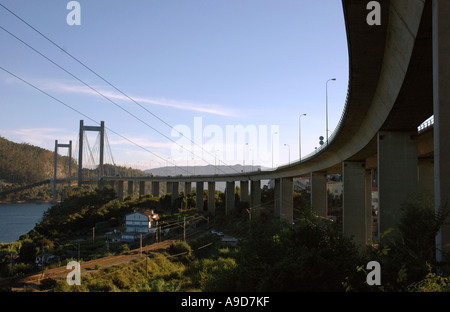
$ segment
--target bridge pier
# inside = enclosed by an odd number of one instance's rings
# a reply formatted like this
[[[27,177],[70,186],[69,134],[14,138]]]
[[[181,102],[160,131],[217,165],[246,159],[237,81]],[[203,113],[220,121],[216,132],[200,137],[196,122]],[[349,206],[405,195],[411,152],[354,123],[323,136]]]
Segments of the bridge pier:
[[[204,182],[196,182],[196,207],[197,211],[202,212],[203,212],[204,206]]]
[[[171,206],[173,207],[174,204],[179,195],[179,182],[171,182],[171,189],[167,189],[169,190],[167,191],[171,193]]]
[[[312,172],[310,180],[311,182],[311,209],[316,212],[319,216],[323,217],[327,217],[327,202],[328,198],[327,191],[327,174],[324,172]]]
[[[280,208],[280,220],[286,220],[289,224],[293,224],[293,177],[287,178],[280,178],[280,198],[279,202]]]
[[[420,192],[424,192],[429,194],[434,197],[434,162],[433,158],[419,158],[418,161],[418,188]]]
[[[231,182],[226,182],[225,199],[225,215],[229,215],[229,214],[235,207],[235,182],[233,181]]]
[[[103,189],[107,184],[105,180],[101,179],[99,179],[97,183],[97,187],[99,190],[103,190]]]
[[[366,186],[367,180],[368,175],[370,183],[370,176],[365,168],[365,161],[344,161],[343,166],[343,234],[348,237],[353,239],[356,245],[363,245],[366,243],[367,235],[367,188]]]
[[[215,202],[215,182],[208,182],[208,195],[207,200],[208,212],[209,212],[213,214],[215,213],[215,207],[216,209]]]
[[[379,236],[390,228],[394,228],[400,220],[401,214],[401,207],[417,190],[417,176],[418,156],[417,131],[406,131],[402,132],[384,131],[378,132],[378,179],[379,201],[379,214],[378,218]]]
[[[433,67],[433,101],[434,123],[434,181],[435,211],[450,202],[450,167],[447,163],[450,156],[450,91],[450,56],[448,52],[450,49],[450,21],[448,17],[450,13],[450,2],[446,0],[433,0],[432,5],[432,23]],[[448,252],[450,241],[450,226],[447,225],[442,227],[436,238],[436,257],[438,261],[442,260],[442,251]]]
[[[245,202],[249,203],[250,202],[249,191],[249,181],[240,181],[240,202]]]
[[[118,182],[118,186],[117,193],[119,202],[123,202],[124,200],[124,182],[125,181],[121,180],[119,181]]]
[[[281,179],[279,178],[274,180],[275,184],[274,185],[274,215],[276,218],[280,218],[281,212]]]
[[[139,184],[139,196],[141,197],[145,196],[145,181],[140,181]]]
[[[133,181],[128,181],[128,183],[127,196],[132,197],[134,192],[134,186]]]
[[[153,181],[151,185],[152,191],[152,196],[157,197],[159,197],[159,192],[160,186],[158,181]]]
[[[184,188],[185,196],[186,196],[191,193],[192,187],[192,183],[190,182],[185,182],[184,184]]]
[[[250,201],[250,208],[252,208],[252,214],[254,210],[255,212],[256,210],[256,215],[259,215],[261,210],[261,184],[260,180],[252,180],[250,184],[251,191],[250,196],[251,196]]]

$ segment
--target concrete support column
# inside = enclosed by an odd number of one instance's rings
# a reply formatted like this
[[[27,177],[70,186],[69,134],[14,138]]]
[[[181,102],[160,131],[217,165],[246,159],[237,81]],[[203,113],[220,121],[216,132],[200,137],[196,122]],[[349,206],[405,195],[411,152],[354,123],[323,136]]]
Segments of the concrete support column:
[[[366,241],[366,228],[367,224],[366,213],[366,176],[365,161],[344,161],[343,164],[343,234],[349,238],[352,238],[356,245],[364,245]]]
[[[365,240],[366,244],[370,245],[372,243],[373,239],[372,240],[373,234],[373,230],[372,207],[372,169],[368,169],[370,170],[366,170],[365,177],[365,198],[366,200],[365,205],[366,225],[365,230],[366,228]]]
[[[328,198],[327,191],[327,174],[324,172],[312,172],[310,182],[311,180],[311,206],[312,210],[316,212],[319,216],[326,217],[327,215],[327,202]]]
[[[249,203],[250,202],[249,191],[249,181],[240,181],[240,200],[241,202],[245,202]]]
[[[235,207],[235,182],[233,181],[229,182],[226,182],[225,202],[225,215],[228,215]]]
[[[124,181],[120,180],[119,182],[118,180],[118,191],[117,189],[118,198],[119,202],[123,202],[124,200]]]
[[[145,196],[145,181],[140,181],[139,186],[139,196]]]
[[[417,190],[417,176],[418,156],[417,131],[395,132],[380,131],[378,134],[378,167],[379,211],[378,221],[379,227],[379,235],[381,235],[390,228],[394,228],[400,220],[401,214],[401,207]]]
[[[127,194],[129,196],[133,196],[134,190],[134,188],[133,181],[128,181],[128,185]]]
[[[289,224],[293,224],[293,178],[292,177],[288,178],[280,178],[280,195],[281,193],[280,202],[280,220],[286,220]]]
[[[167,194],[172,193],[173,182],[166,182],[166,191],[165,193]]]
[[[98,181],[98,188],[99,190],[103,190],[103,189],[106,185],[106,181],[102,179],[101,179],[99,180]]]
[[[155,197],[159,197],[159,182],[155,181],[153,181],[152,184],[152,195]]]
[[[260,180],[253,181],[252,179],[251,183],[250,188],[251,186],[251,192],[250,207],[257,211],[257,214],[260,213],[260,207],[259,207],[261,203],[261,184]]]
[[[185,189],[184,191],[186,196],[191,193],[192,187],[192,183],[190,182],[184,182],[186,183],[184,185]]]
[[[275,179],[274,190],[274,215],[277,219],[278,218],[280,217],[281,201],[281,180],[279,179]]]
[[[432,20],[433,64],[433,99],[434,121],[434,184],[435,206],[436,211],[442,206],[450,203],[450,168],[449,164],[450,154],[450,87],[450,57],[449,53],[450,49],[450,1],[446,0],[433,0],[432,5]],[[436,257],[438,261],[442,260],[442,250],[449,251],[450,237],[450,226],[446,225],[441,229],[436,238]]]
[[[197,211],[202,212],[203,212],[204,206],[204,182],[196,182],[196,207]]]
[[[432,197],[434,194],[434,159],[432,158],[419,158],[418,161],[418,186],[419,192],[425,192],[431,195]]]
[[[208,212],[215,213],[215,182],[208,182],[208,196],[207,198]]]
[[[171,189],[167,190],[172,194],[171,199],[171,206],[173,207],[174,204],[179,195],[179,182],[172,182],[171,185]]]

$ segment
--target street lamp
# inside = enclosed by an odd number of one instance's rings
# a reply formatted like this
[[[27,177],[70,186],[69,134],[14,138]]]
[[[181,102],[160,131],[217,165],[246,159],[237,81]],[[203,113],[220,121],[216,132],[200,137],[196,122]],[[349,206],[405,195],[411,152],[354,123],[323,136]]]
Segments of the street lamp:
[[[247,145],[248,147],[248,143],[245,143],[243,147],[243,172],[245,172],[245,149]]]
[[[332,78],[332,79],[327,80],[326,85],[326,140],[328,146],[328,94],[327,90],[328,82],[331,81],[336,81],[336,78]]]
[[[273,165],[273,160],[274,156],[273,158],[273,136],[274,134],[278,134],[278,132],[276,132],[272,133],[272,135],[271,139],[272,139],[271,141],[272,145],[272,170],[274,166]]]
[[[299,160],[301,160],[301,118],[302,116],[306,116],[306,114],[301,114],[299,117]]]

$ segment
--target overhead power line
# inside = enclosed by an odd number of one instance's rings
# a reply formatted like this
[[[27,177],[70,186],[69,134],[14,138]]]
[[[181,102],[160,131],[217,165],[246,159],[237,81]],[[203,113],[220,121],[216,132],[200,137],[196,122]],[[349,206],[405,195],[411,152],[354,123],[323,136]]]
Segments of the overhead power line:
[[[217,156],[205,149],[190,138],[187,137],[182,133],[178,131],[171,125],[160,117],[155,114],[142,105],[117,87],[70,53],[64,49],[54,41],[34,27],[4,5],[0,3],[1,8],[2,6],[7,11],[33,30],[75,61],[113,88],[121,94],[137,105],[148,113],[171,129],[176,131],[181,136],[185,138],[211,156],[215,157]],[[174,141],[142,120],[119,105],[72,74],[58,65],[47,57],[2,27],[0,27],[5,31],[29,47],[55,65],[103,97],[104,97],[109,101],[148,126],[153,130],[179,146],[183,149],[191,153],[194,157],[198,157],[192,151],[188,150],[183,146]],[[222,163],[236,172],[238,172],[236,169],[219,159],[219,163]],[[218,167],[219,171],[225,172]],[[199,159],[205,160],[200,156]]]
[[[0,69],[7,73],[31,87],[47,96],[71,110],[79,114],[89,120],[97,124],[101,124],[99,122],[87,115],[64,102],[45,91],[36,86],[28,81],[22,78],[1,66],[0,65]],[[126,137],[111,129],[105,126],[106,129],[132,144],[140,148],[149,153],[162,160],[167,161],[167,159],[155,153],[136,143]],[[176,165],[173,162],[168,162],[172,165]]]
[[[70,72],[58,64],[36,49],[0,25],[0,29],[1,29],[19,41],[50,62],[83,84],[104,98],[125,112],[149,127],[156,132],[183,148],[185,148],[176,142],[153,127],[143,120],[127,110],[96,89],[91,86],[87,83]],[[180,168],[188,173],[190,172],[182,168]]]

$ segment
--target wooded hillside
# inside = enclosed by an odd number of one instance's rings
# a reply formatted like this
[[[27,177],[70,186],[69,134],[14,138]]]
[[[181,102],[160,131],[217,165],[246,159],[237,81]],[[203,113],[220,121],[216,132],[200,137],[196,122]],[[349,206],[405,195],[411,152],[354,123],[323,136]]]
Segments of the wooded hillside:
[[[25,143],[15,143],[0,136],[0,179],[11,183],[20,184],[30,184],[42,181],[53,177],[54,168],[54,153],[45,149]],[[58,156],[58,176],[68,176],[68,171],[69,159],[66,157]],[[75,172],[76,164],[72,164],[72,172]]]

